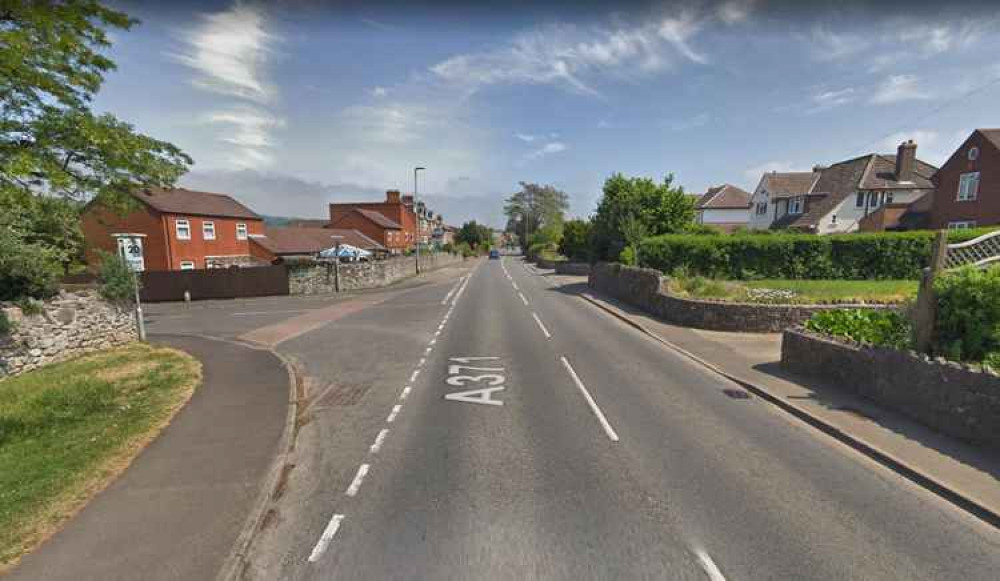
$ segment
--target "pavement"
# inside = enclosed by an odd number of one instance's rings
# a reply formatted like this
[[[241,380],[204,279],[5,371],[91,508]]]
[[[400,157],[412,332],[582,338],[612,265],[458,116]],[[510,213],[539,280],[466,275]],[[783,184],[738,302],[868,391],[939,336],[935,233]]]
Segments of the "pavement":
[[[60,531],[22,561],[7,577],[12,580],[183,580],[215,578],[229,556],[257,502],[263,480],[271,469],[283,437],[290,394],[288,373],[282,363],[273,353],[229,342],[193,337],[150,335],[151,341],[189,352],[203,363],[203,383],[169,425],[132,463],[122,475],[97,496]]]
[[[453,279],[409,289],[359,309],[330,314],[336,322],[278,336],[274,348],[296,364],[304,379],[301,422],[284,483],[250,549],[243,577],[265,579],[389,578],[497,579],[522,578],[821,579],[995,579],[1000,563],[1000,531],[903,476],[807,424],[727,378],[578,296],[582,289],[541,276],[514,258],[470,264]],[[734,351],[763,354],[769,347],[752,343]]]

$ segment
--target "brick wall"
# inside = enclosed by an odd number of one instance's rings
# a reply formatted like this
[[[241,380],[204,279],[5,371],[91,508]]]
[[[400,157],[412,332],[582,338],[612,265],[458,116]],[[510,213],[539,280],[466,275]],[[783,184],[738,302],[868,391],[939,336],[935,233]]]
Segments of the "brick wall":
[[[144,261],[146,270],[169,270],[169,257],[164,226],[161,216],[143,203],[124,217],[96,203],[88,205],[81,215],[81,226],[85,239],[85,254],[87,263],[95,266],[98,262],[97,249],[112,253],[117,253],[117,243],[111,234],[118,233],[137,233],[147,235],[143,240]]]
[[[382,287],[415,275],[415,257],[395,257],[388,260],[340,264],[340,287],[341,291]],[[291,294],[323,294],[335,292],[335,274],[332,263],[313,263],[309,264],[289,264],[289,284]],[[421,253],[421,271],[424,272],[463,261],[462,256],[443,253],[425,255]]]
[[[949,222],[966,221],[975,221],[977,226],[1000,224],[1000,149],[986,139],[978,132],[974,132],[941,168],[934,177],[936,185],[928,227],[935,229],[946,228]],[[980,179],[977,200],[961,201],[957,200],[960,175],[965,172],[980,172]],[[980,156],[975,160],[968,160],[968,150],[973,147],[978,147]]]
[[[710,330],[746,332],[779,332],[787,328],[800,324],[819,311],[840,308],[892,308],[887,306],[842,304],[830,305],[789,305],[725,302],[683,298],[667,294],[664,289],[665,279],[658,270],[630,267],[615,263],[597,263],[590,271],[588,283],[591,288],[642,309],[672,324]]]
[[[860,345],[796,329],[785,330],[783,337],[781,362],[782,367],[794,373],[822,378],[832,385],[849,390],[886,407],[896,410],[929,427],[954,437],[995,447],[1000,446],[1000,376],[967,365],[935,359],[909,351]]]
[[[0,335],[0,378],[25,372],[52,363],[75,357],[88,352],[124,345],[136,340],[135,321],[132,311],[109,303],[100,298],[96,291],[86,290],[69,293],[65,291],[53,298],[43,302],[41,314],[27,315],[18,307],[9,303],[0,303],[0,309],[14,326],[8,335]]]

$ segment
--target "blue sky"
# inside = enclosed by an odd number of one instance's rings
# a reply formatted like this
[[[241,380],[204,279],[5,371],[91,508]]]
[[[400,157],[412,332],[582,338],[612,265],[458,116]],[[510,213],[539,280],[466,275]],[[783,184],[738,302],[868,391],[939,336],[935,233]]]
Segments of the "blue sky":
[[[918,141],[918,157],[939,165],[974,127],[1000,127],[1000,8],[986,4],[880,3],[788,3],[740,0],[621,4],[538,2],[500,11],[485,4],[446,3],[423,9],[403,3],[347,2],[329,4],[299,0],[279,3],[223,2],[189,4],[115,3],[143,21],[130,32],[115,33],[111,55],[120,68],[110,75],[95,105],[181,147],[197,162],[184,184],[235,194],[261,213],[322,217],[327,201],[376,196],[387,188],[412,189],[412,166],[426,165],[420,189],[451,222],[474,218],[499,225],[502,201],[522,180],[552,184],[570,193],[573,215],[592,212],[604,179],[613,171],[658,178],[671,171],[689,192],[728,182],[752,191],[762,171],[804,169],[874,151],[890,152],[906,137]]]

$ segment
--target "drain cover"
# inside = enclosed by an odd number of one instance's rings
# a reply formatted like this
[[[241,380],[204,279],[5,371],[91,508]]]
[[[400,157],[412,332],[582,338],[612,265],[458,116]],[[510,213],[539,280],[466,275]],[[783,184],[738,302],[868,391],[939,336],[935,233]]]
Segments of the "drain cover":
[[[723,389],[722,392],[727,396],[733,399],[751,399],[750,394],[745,391],[736,389]]]

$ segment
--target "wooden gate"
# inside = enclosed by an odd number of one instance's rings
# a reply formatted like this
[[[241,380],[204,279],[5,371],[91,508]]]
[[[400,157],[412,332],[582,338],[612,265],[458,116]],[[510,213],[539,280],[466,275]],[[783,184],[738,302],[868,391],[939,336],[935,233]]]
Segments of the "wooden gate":
[[[287,270],[283,264],[274,266],[178,271],[151,271],[142,273],[141,300],[148,302],[177,301],[185,299],[186,291],[192,300],[284,295],[289,295],[289,284]]]

